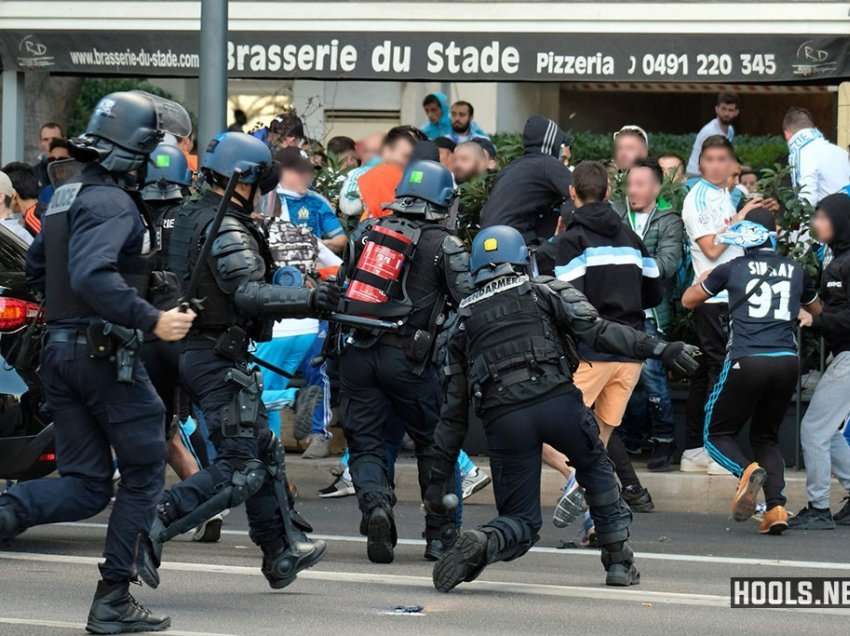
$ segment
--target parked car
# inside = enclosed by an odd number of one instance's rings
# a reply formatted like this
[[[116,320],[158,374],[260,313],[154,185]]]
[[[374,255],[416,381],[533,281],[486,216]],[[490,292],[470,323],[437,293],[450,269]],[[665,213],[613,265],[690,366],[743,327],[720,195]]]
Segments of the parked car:
[[[41,386],[36,370],[40,346],[41,311],[37,301],[27,288],[25,282],[25,266],[26,244],[5,227],[0,224],[0,479],[13,480],[33,479],[47,475],[55,469],[54,434],[53,424],[44,413]]]

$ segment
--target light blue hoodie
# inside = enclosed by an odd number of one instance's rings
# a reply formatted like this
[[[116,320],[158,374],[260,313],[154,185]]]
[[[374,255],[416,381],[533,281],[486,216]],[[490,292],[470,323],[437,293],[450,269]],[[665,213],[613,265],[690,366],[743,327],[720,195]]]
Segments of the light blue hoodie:
[[[441,111],[441,115],[440,119],[437,123],[433,123],[427,120],[420,128],[430,141],[442,136],[449,136],[452,132],[452,128],[450,114],[450,105],[447,96],[441,92],[429,93],[436,97],[440,103]]]

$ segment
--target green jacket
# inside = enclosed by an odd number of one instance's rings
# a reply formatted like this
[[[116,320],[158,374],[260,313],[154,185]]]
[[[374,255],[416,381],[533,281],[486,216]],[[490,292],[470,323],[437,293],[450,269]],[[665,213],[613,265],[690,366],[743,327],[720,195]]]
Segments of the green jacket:
[[[657,209],[649,213],[651,217],[643,235],[642,239],[648,251],[656,261],[665,291],[663,302],[651,310],[658,330],[664,332],[672,319],[671,294],[676,274],[682,262],[684,245],[684,225],[679,215],[671,208]],[[612,206],[624,222],[630,225],[627,209],[624,202],[614,202]]]

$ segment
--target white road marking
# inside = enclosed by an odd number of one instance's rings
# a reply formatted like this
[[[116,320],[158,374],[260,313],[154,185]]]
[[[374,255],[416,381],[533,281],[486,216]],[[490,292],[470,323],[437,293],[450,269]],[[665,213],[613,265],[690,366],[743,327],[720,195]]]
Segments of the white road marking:
[[[650,560],[715,564],[780,567],[785,568],[820,569],[844,571],[850,571],[850,562],[830,562],[741,557],[732,557],[670,553],[636,552],[636,558]],[[533,547],[531,553],[551,554],[565,556],[581,556],[599,558],[599,551],[586,549],[562,549],[550,547]],[[321,534],[311,534],[312,538],[329,541],[365,543],[367,538],[360,536]],[[105,529],[107,524],[90,522],[74,522],[72,523],[57,523],[51,525],[62,526]],[[419,539],[403,539],[398,540],[399,545],[424,546],[426,541]],[[222,529],[222,535],[248,537],[248,531]]]
[[[584,587],[516,582],[477,580],[464,586],[468,588],[490,589],[494,591],[517,594],[601,600],[613,600],[643,603],[656,603],[729,608],[729,596],[717,595],[653,591],[639,588]],[[432,589],[433,584],[430,577],[376,573],[329,571],[313,569],[298,574],[301,579],[345,583],[361,583],[385,586],[409,586]],[[220,574],[258,577],[262,575],[257,567],[181,562],[164,562],[159,569],[167,571],[213,573]],[[58,564],[63,563],[78,565],[97,565],[101,560],[96,557],[88,557],[32,553],[0,552],[0,559]],[[823,614],[850,615],[849,610],[802,610],[793,611],[810,611]]]
[[[49,620],[37,620],[21,618],[7,617],[0,617],[0,624],[19,625],[46,627],[61,629],[85,630],[85,625],[81,623]],[[237,636],[233,634],[220,634],[209,632],[200,632],[169,629],[166,633],[170,636]]]

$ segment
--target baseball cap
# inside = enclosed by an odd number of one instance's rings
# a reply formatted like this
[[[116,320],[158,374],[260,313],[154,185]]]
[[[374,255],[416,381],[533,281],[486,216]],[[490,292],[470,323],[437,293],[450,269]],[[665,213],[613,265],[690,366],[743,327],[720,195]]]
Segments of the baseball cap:
[[[277,161],[281,170],[293,170],[301,172],[313,172],[314,168],[306,152],[296,147],[287,147],[281,149],[275,153],[275,161]]]
[[[631,124],[629,124],[621,127],[618,131],[613,134],[613,138],[615,141],[620,134],[627,133],[635,134],[639,136],[643,139],[645,146],[649,147],[649,142],[648,135],[644,129],[639,126]]]
[[[7,174],[1,171],[0,172],[0,196],[4,196],[11,197],[15,194],[15,191],[11,181]]]

